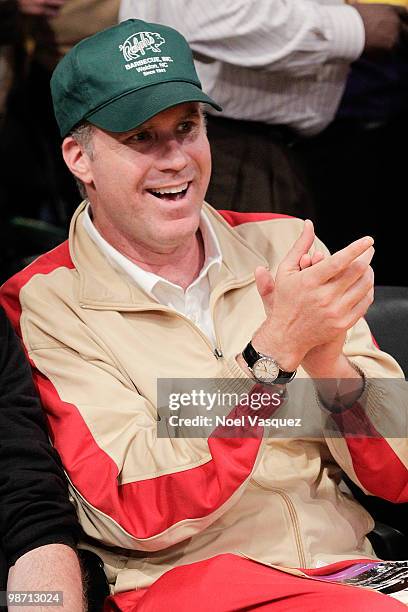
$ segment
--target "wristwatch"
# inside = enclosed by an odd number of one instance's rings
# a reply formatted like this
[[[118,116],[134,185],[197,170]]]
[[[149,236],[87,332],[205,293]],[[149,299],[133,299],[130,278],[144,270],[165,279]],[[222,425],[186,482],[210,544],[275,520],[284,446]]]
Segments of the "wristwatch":
[[[286,384],[293,380],[296,374],[296,371],[289,372],[282,370],[277,362],[270,356],[260,353],[255,349],[250,341],[242,353],[242,355],[249,368],[252,372],[256,380],[262,383],[271,384]]]

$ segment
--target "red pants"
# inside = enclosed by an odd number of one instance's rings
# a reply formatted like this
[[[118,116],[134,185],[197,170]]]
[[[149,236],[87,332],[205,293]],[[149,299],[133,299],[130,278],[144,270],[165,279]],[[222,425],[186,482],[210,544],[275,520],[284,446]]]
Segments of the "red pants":
[[[293,576],[232,554],[223,554],[207,560],[175,568],[164,574],[148,589],[121,593],[107,600],[104,612],[246,612],[257,610],[276,612],[316,612],[366,612],[407,610],[406,606],[390,597],[367,589],[330,583]],[[338,563],[329,567],[333,570],[334,566],[338,570],[354,562]],[[311,570],[309,574],[328,573],[326,567],[319,570]]]

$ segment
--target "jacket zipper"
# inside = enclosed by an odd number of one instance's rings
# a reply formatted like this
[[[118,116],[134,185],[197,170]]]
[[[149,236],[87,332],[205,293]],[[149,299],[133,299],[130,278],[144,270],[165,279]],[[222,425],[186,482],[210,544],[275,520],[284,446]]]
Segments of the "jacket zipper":
[[[155,304],[154,306],[150,305],[143,308],[132,309],[132,312],[163,311],[172,315],[173,316],[180,318],[184,321],[198,333],[201,337],[205,343],[210,349],[211,353],[218,359],[223,358],[223,353],[221,348],[219,338],[214,328],[215,333],[215,337],[217,346],[214,348],[210,342],[207,337],[202,331],[199,326],[193,323],[189,318],[182,314],[166,306],[161,304],[157,304],[157,307]],[[127,310],[122,310],[125,312]]]
[[[256,480],[252,477],[252,482],[257,486],[262,489],[276,494],[280,496],[284,502],[288,511],[292,524],[294,532],[295,540],[299,562],[300,563],[299,568],[306,568],[306,558],[302,541],[300,530],[299,521],[295,507],[293,503],[288,494],[281,489],[277,488],[268,488],[263,486]]]
[[[180,318],[187,322],[201,337],[210,349],[212,354],[214,355],[217,360],[223,359],[224,357],[219,337],[214,321],[214,317],[215,307],[220,297],[230,290],[240,288],[247,285],[248,281],[243,282],[245,283],[241,283],[224,288],[223,292],[217,295],[211,306],[211,317],[213,322],[216,342],[216,347],[214,348],[206,336],[202,331],[199,326],[195,324],[186,316],[161,304],[147,306],[139,310],[144,311],[154,310],[165,311],[172,314],[172,315]],[[134,310],[138,311],[139,309]]]
[[[213,323],[214,330],[216,342],[217,345],[214,350],[213,353],[218,360],[224,357],[219,337],[217,331],[215,323],[215,308],[217,303],[221,296],[225,295],[226,292],[234,289],[238,289],[243,287],[249,284],[247,280],[243,282],[225,286],[222,292],[216,293],[213,301],[210,300],[210,309],[211,319]]]
[[[215,330],[215,325],[214,327],[216,343],[217,346],[214,349],[208,338],[205,334],[204,334],[199,326],[192,322],[189,318],[182,314],[169,309],[167,310],[177,317],[181,318],[189,324],[201,337],[210,349],[213,355],[219,360],[223,358],[223,353],[220,344],[219,338]]]
[[[206,336],[197,325],[192,322],[189,318],[182,314],[177,312],[162,304],[153,305],[152,304],[141,307],[131,308],[127,307],[120,310],[124,312],[128,311],[137,312],[145,312],[153,310],[156,311],[164,311],[180,318],[187,322],[201,337],[210,349],[212,354],[214,355],[217,360],[223,359],[224,357],[219,337],[214,322],[214,316],[215,306],[221,296],[225,294],[229,290],[241,288],[249,284],[250,280],[246,280],[243,282],[224,287],[223,291],[216,296],[211,306],[210,303],[211,311],[211,316],[214,326],[216,344],[215,349]],[[79,306],[86,308],[92,308],[92,306],[85,305],[81,302]],[[104,310],[112,309],[110,308],[101,308]]]

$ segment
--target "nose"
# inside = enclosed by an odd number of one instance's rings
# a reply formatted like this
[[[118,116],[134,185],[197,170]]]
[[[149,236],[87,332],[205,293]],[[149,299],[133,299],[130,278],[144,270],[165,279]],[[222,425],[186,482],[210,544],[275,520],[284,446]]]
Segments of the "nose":
[[[160,148],[156,165],[158,169],[164,172],[180,172],[187,166],[189,159],[188,155],[183,145],[177,138],[172,138],[165,141]]]

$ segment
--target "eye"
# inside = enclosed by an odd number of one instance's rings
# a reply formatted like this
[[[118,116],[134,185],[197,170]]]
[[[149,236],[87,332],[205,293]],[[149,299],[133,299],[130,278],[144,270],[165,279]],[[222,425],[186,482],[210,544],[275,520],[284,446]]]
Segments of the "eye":
[[[128,139],[127,142],[132,143],[143,143],[148,142],[150,141],[152,137],[149,131],[141,131],[131,135]]]
[[[195,130],[197,127],[198,129],[198,123],[188,120],[190,121],[184,121],[178,125],[178,132],[182,134],[188,134]]]

